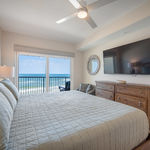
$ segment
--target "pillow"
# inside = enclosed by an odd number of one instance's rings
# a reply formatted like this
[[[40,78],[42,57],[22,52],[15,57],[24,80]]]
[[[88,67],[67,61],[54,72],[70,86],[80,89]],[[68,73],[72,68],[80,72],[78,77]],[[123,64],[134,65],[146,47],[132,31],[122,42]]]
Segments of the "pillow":
[[[12,93],[16,99],[17,101],[19,98],[19,94],[18,90],[14,84],[8,79],[5,79],[0,82],[3,83]]]
[[[94,96],[95,92],[95,87],[93,85],[89,84],[86,90],[86,93],[91,94],[93,94]]]
[[[7,149],[7,144],[9,140],[9,135],[11,124],[11,122],[13,118],[13,111],[6,97],[0,92],[0,150]]]
[[[87,93],[94,88],[93,87],[91,84],[89,84],[86,90],[86,94]]]
[[[86,92],[86,90],[88,86],[88,84],[81,83],[79,89],[79,91],[84,92]]]
[[[11,92],[10,92],[8,88],[1,83],[0,84],[0,92],[6,97],[8,102],[9,102],[13,110],[15,109],[17,102],[15,98]]]

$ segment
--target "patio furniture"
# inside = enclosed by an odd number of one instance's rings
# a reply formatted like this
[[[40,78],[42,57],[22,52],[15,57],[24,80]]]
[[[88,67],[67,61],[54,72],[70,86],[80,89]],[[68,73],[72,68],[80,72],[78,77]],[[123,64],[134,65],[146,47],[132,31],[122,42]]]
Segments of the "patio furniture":
[[[70,81],[68,81],[65,83],[65,87],[63,87],[59,86],[60,93],[62,91],[69,91],[70,89]]]

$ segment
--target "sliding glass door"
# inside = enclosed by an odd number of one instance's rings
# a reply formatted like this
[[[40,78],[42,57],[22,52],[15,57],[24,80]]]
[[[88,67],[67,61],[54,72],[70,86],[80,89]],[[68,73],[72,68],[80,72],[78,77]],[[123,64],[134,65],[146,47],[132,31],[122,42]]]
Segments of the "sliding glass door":
[[[70,88],[70,73],[71,63],[70,58],[65,57],[47,56],[49,55],[39,56],[35,55],[19,54],[18,57],[18,86],[20,93],[24,95],[25,94],[41,93],[46,92],[57,92],[67,90],[71,89]]]
[[[54,57],[50,57],[49,60],[49,90],[50,92],[54,92],[62,90],[68,90],[66,86],[66,84],[70,82],[70,58]]]
[[[19,83],[18,85],[20,93],[23,94],[41,93],[45,91],[46,89],[46,58],[44,57],[37,56],[23,55],[19,55],[19,68],[18,79]]]

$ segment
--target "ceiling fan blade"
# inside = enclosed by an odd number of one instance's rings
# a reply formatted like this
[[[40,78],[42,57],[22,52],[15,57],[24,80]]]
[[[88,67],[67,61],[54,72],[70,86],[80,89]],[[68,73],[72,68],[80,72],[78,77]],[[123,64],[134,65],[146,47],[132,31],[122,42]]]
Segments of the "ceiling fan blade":
[[[58,24],[62,23],[75,17],[76,17],[77,13],[75,13],[71,15],[63,18],[55,22]]]
[[[69,0],[70,3],[77,9],[82,8],[82,7],[79,1],[77,0]]]
[[[87,6],[87,2],[84,0],[80,0],[78,1],[82,7],[86,7]]]
[[[87,7],[89,11],[92,10],[99,8],[106,5],[115,1],[118,1],[116,0],[99,0],[95,2],[88,5]]]
[[[97,26],[94,20],[88,15],[88,17],[86,19],[87,23],[93,28],[96,28]]]

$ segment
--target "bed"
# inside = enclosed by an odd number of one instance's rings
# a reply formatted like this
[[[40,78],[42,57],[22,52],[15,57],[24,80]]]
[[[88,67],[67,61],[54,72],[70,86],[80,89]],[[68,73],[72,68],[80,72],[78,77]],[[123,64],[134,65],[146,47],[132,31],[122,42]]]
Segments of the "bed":
[[[41,94],[37,95],[23,96],[19,99],[13,114],[13,118],[11,124],[9,135],[9,140],[7,145],[9,150],[129,150],[133,149],[145,141],[148,136],[149,130],[149,125],[148,120],[146,114],[142,111],[137,109],[114,101],[108,100],[77,91],[69,91],[65,92],[61,92],[53,94],[49,93]]]

